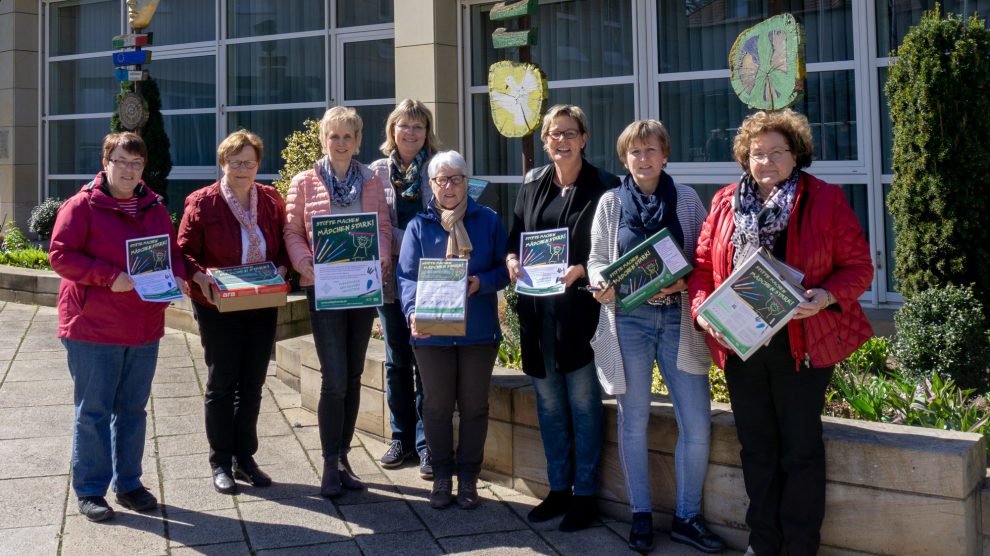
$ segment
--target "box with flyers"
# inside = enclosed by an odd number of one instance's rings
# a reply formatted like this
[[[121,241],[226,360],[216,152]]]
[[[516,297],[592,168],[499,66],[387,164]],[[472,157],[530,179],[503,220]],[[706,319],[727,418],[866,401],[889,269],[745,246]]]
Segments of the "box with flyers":
[[[277,271],[272,261],[235,266],[208,269],[207,272],[213,281],[212,288],[213,298],[219,312],[231,312],[273,307],[285,306],[290,286]]]

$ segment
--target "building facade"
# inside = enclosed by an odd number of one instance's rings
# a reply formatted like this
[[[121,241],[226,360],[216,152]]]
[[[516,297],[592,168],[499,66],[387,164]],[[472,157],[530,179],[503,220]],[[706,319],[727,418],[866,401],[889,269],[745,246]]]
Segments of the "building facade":
[[[435,113],[442,143],[465,153],[472,174],[492,182],[481,199],[507,217],[513,204],[521,170],[521,140],[507,140],[496,133],[488,112],[487,67],[511,54],[491,48],[490,1],[453,0],[163,0],[148,31],[154,32],[153,60],[148,69],[159,84],[174,167],[170,177],[169,204],[177,211],[187,193],[218,178],[214,146],[230,131],[244,126],[263,137],[267,151],[258,177],[264,182],[276,178],[285,136],[332,105],[354,106],[366,121],[359,157],[365,163],[379,157],[383,123],[397,98],[412,97],[425,101]],[[551,103],[580,104],[589,115],[591,137],[586,154],[592,163],[621,173],[614,140],[628,121],[649,117],[663,120],[672,134],[669,173],[707,198],[741,174],[729,151],[736,128],[749,110],[738,101],[728,80],[728,51],[740,31],[777,13],[793,13],[806,29],[807,92],[796,108],[810,118],[816,149],[812,173],[842,186],[870,240],[877,276],[862,301],[871,306],[896,305],[900,300],[892,271],[894,237],[885,199],[891,183],[891,131],[883,92],[890,52],[935,0],[541,0],[540,14],[532,20],[541,37],[531,56],[548,75]],[[25,222],[29,209],[47,196],[68,196],[99,170],[101,138],[107,133],[117,88],[110,61],[112,36],[127,32],[124,0],[0,0],[0,217]],[[942,1],[944,11],[990,16],[990,0]],[[537,165],[547,160],[537,151]]]

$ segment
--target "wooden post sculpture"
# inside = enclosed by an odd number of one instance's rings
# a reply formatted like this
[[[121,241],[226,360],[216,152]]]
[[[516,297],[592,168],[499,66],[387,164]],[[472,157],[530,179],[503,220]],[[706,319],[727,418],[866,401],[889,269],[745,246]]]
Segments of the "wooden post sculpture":
[[[518,19],[519,30],[509,31],[504,27],[497,28],[491,37],[495,49],[519,48],[519,62],[501,61],[490,66],[488,80],[490,104],[493,121],[500,134],[510,138],[522,138],[522,170],[524,175],[534,164],[534,144],[532,133],[540,127],[543,112],[548,95],[547,81],[542,71],[537,65],[531,63],[530,46],[535,44],[538,36],[536,26],[529,28],[529,18],[539,12],[539,0],[517,0],[497,3],[491,10],[489,16],[492,21]]]
[[[149,116],[148,104],[141,94],[140,83],[149,79],[148,71],[141,67],[151,63],[152,53],[141,48],[152,44],[153,33],[139,33],[133,32],[129,34],[120,35],[113,37],[113,47],[119,50],[112,55],[116,82],[134,82],[134,91],[120,96],[118,104],[118,111],[123,127],[131,131],[139,131],[147,123]],[[128,20],[133,31],[140,31],[148,26],[161,0],[128,0],[126,4],[128,9]]]
[[[791,14],[782,14],[770,18],[742,32],[737,38],[729,53],[730,80],[735,92],[742,102],[748,106],[760,110],[779,110],[793,105],[799,101],[804,91],[805,65],[805,37],[803,28]]]

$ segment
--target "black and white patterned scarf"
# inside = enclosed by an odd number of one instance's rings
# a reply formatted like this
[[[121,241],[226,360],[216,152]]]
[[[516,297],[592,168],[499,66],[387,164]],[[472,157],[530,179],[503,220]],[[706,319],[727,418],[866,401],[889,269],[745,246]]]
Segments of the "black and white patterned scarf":
[[[343,180],[339,180],[334,173],[328,155],[317,161],[315,168],[318,175],[330,193],[332,206],[339,207],[348,207],[360,196],[363,184],[363,177],[360,163],[356,160],[352,159],[348,170]]]
[[[750,255],[762,246],[772,252],[780,232],[787,228],[791,211],[794,205],[800,173],[796,167],[790,177],[782,183],[775,186],[765,204],[759,197],[757,184],[751,175],[747,173],[740,178],[739,185],[732,200],[733,217],[735,228],[730,241],[735,249],[733,257],[733,268],[737,267]]]

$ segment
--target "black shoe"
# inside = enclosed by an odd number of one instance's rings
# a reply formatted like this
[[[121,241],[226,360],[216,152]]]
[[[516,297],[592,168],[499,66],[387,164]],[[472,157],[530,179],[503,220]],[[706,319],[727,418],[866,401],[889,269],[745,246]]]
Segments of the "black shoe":
[[[320,495],[326,498],[334,498],[342,495],[342,488],[340,472],[338,465],[339,461],[338,457],[333,457],[329,458],[325,457],[320,491]]]
[[[654,532],[651,512],[635,512],[633,516],[628,545],[630,549],[643,554],[647,554],[654,549]]]
[[[114,516],[114,512],[103,496],[85,496],[78,498],[78,507],[81,514],[85,516],[88,520],[95,522],[102,522],[110,519]]]
[[[702,516],[698,515],[688,519],[682,519],[675,516],[672,522],[671,539],[676,542],[691,546],[698,550],[708,553],[718,553],[726,547],[725,542],[717,535],[709,530]]]
[[[434,475],[431,456],[428,447],[419,452],[420,463],[419,470],[419,474],[422,479],[429,480],[433,480]]]
[[[236,494],[238,491],[238,487],[232,476],[232,472],[229,468],[225,468],[221,466],[217,466],[213,468],[213,482],[215,490],[222,494]]]
[[[357,491],[364,490],[365,486],[352,470],[345,454],[339,458],[338,468],[339,472],[341,485],[344,489]]]
[[[259,468],[253,458],[235,458],[233,462],[232,471],[233,478],[249,483],[256,487],[269,487],[272,483],[271,478]]]
[[[593,495],[589,496],[583,495],[576,495],[572,497],[570,507],[567,511],[559,526],[559,530],[563,532],[573,532],[588,528],[594,523],[598,515],[598,511],[597,498]]]
[[[158,508],[158,501],[150,492],[147,488],[142,486],[136,489],[123,493],[116,493],[116,501],[125,508],[140,512],[152,510]]]
[[[396,468],[402,465],[406,458],[412,455],[413,451],[404,451],[402,440],[392,440],[390,445],[385,454],[381,457],[380,462],[383,468],[388,469]]]
[[[477,478],[475,478],[458,479],[458,487],[456,499],[457,504],[461,509],[468,510],[476,508],[480,501],[477,489]]]
[[[438,509],[443,509],[448,507],[454,502],[454,498],[452,494],[452,479],[448,479],[435,478],[429,500],[431,508]]]
[[[535,523],[543,522],[565,514],[569,508],[572,496],[571,490],[565,490],[555,491],[551,490],[547,497],[538,505],[531,510],[527,516],[528,521]]]

